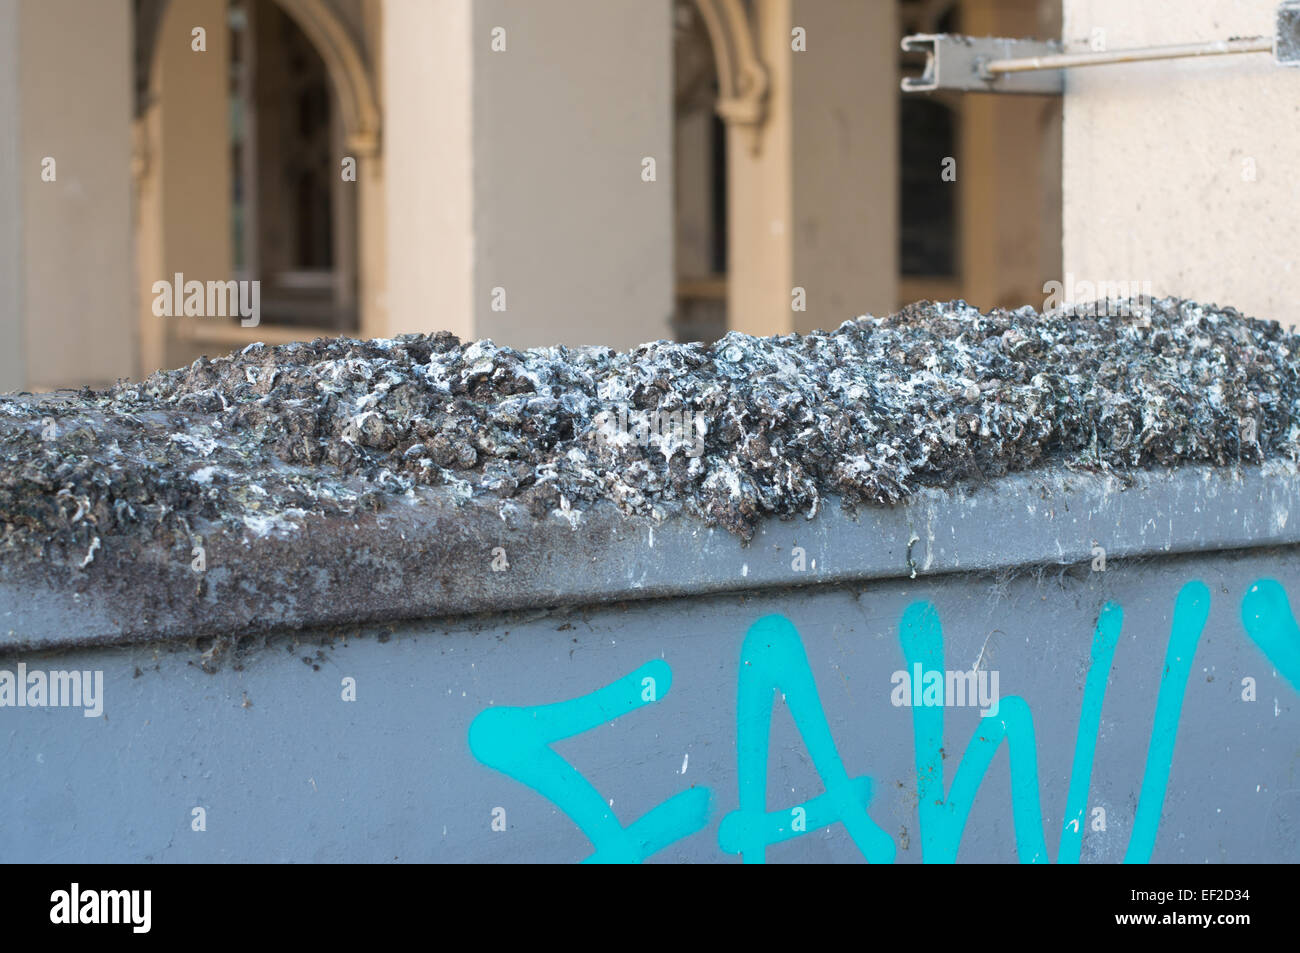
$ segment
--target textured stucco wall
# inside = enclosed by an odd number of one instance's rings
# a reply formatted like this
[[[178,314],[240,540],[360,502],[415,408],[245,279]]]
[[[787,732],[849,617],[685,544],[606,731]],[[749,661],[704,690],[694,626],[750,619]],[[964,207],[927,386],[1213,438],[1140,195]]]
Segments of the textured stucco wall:
[[[1177,294],[1236,306],[1247,313],[1293,325],[1300,321],[1300,115],[1300,69],[1280,69],[1267,54],[1252,54],[1069,70],[1064,119],[1064,270],[1077,280],[1151,282],[1154,295]],[[1094,30],[1101,29],[1108,49],[1272,34],[1276,0],[1142,0],[1064,0],[1064,37],[1072,49],[1085,48]]]

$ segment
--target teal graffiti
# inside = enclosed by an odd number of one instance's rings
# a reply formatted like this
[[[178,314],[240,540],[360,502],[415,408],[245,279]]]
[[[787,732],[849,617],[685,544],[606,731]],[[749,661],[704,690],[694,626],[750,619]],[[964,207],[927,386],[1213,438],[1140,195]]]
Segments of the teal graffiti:
[[[954,863],[973,802],[999,744],[1006,740],[1010,755],[1011,804],[1019,860],[1030,864],[1049,861],[1043,827],[1032,711],[1020,696],[1003,698],[1000,715],[977,727],[956,772],[952,789],[946,792],[943,747],[944,706],[912,708],[922,851],[925,862]],[[1153,849],[1168,781],[1188,673],[1209,612],[1210,594],[1205,584],[1195,580],[1182,587],[1176,602],[1136,817],[1125,860],[1129,862],[1147,862]],[[1078,863],[1081,848],[1083,817],[1093,768],[1100,717],[1123,616],[1120,606],[1107,602],[1099,617],[1091,648],[1091,664],[1085,683],[1064,820],[1057,856],[1061,863]],[[943,670],[943,637],[936,610],[927,602],[909,605],[900,624],[900,640],[907,664],[920,663],[927,669]]]
[[[1039,801],[1036,752],[1032,714],[1023,699],[1013,696],[1001,699],[999,715],[985,719],[975,733],[957,771],[952,790],[945,795],[945,768],[943,748],[944,706],[913,707],[914,749],[922,855],[929,862],[953,862],[956,856],[973,799],[999,745],[1006,739],[1010,750],[1013,814],[1020,860],[1028,862],[1046,861]],[[907,607],[900,623],[900,641],[909,666],[919,662],[925,670],[944,670],[943,636],[937,612],[928,602],[916,602]]]
[[[739,808],[722,819],[717,839],[722,851],[741,854],[746,863],[763,863],[767,846],[842,821],[854,843],[870,862],[893,862],[896,845],[871,819],[866,810],[873,794],[870,777],[849,778],[830,731],[802,641],[792,622],[780,615],[769,615],[752,624],[743,644],[738,679],[737,724]],[[765,809],[770,732],[774,693],[782,689],[786,702],[824,786],[824,793],[789,809],[769,812]],[[792,818],[802,810],[804,823],[796,828]]]
[[[1086,678],[1063,825],[1057,859],[1058,863],[1077,864],[1081,853],[1086,805],[1090,787],[1103,704],[1116,647],[1122,626],[1123,612],[1119,605],[1109,602],[1104,605],[1099,616],[1090,650],[1090,664]]]
[[[1262,579],[1252,585],[1243,598],[1241,608],[1242,622],[1249,636],[1296,691],[1300,691],[1300,629],[1297,625],[1284,589],[1276,580]]]
[[[869,862],[893,862],[895,843],[868,815],[874,788],[870,776],[849,777],[833,739],[797,627],[782,615],[769,615],[752,624],[741,647],[737,696],[738,808],[721,819],[718,846],[750,863],[765,861],[767,847],[840,822]],[[488,708],[470,725],[469,746],[477,759],[548,797],[575,822],[596,848],[587,862],[637,862],[706,826],[712,813],[710,790],[696,787],[665,800],[625,829],[593,784],[549,746],[556,741],[585,732],[660,699],[672,685],[672,672],[666,662],[655,660],[589,695],[548,705]],[[955,862],[973,803],[1002,742],[1009,749],[1011,804],[1018,856],[1022,862],[1047,863],[1033,715],[1024,699],[1011,695],[975,729],[948,790],[945,775],[943,705],[914,706],[912,712],[922,859],[927,862]],[[1188,679],[1210,608],[1210,590],[1198,580],[1186,583],[1176,598],[1134,822],[1124,862],[1147,863],[1154,849],[1171,771]],[[1100,612],[1092,640],[1057,857],[1059,863],[1078,863],[1103,706],[1124,618],[1122,606],[1107,602]],[[1260,579],[1243,596],[1240,615],[1248,636],[1293,688],[1300,692],[1300,631],[1283,587],[1272,579]],[[780,689],[826,791],[784,810],[767,811],[766,797],[772,711]],[[910,604],[900,620],[899,639],[906,662],[928,671],[945,671],[943,631],[934,605],[921,601]]]
[[[537,791],[566,813],[591,842],[596,851],[585,862],[610,863],[639,862],[672,843],[706,826],[711,813],[709,789],[693,788],[681,792],[655,807],[625,829],[619,822],[606,800],[578,770],[549,747],[552,743],[582,733],[652,703],[667,694],[672,682],[671,669],[665,661],[654,660],[616,681],[585,696],[552,704],[527,707],[492,707],[481,712],[469,726],[469,746],[476,759]]]
[[[1176,599],[1170,640],[1167,649],[1134,825],[1124,860],[1125,863],[1147,863],[1154,848],[1174,753],[1175,744],[1187,682],[1195,652],[1209,612],[1210,598],[1209,588],[1199,581],[1186,584]]]

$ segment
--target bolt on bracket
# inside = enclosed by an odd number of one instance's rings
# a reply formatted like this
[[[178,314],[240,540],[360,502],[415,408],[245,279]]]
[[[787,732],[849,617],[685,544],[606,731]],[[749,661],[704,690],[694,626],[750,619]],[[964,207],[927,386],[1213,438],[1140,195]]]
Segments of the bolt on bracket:
[[[923,75],[902,79],[903,92],[930,92],[940,90],[1048,95],[1061,95],[1064,90],[1064,69],[1168,59],[1271,52],[1277,66],[1300,67],[1300,0],[1284,0],[1277,8],[1274,36],[1241,37],[1218,41],[1107,51],[1064,52],[1060,42],[941,34],[915,34],[902,39],[902,50],[927,54]]]

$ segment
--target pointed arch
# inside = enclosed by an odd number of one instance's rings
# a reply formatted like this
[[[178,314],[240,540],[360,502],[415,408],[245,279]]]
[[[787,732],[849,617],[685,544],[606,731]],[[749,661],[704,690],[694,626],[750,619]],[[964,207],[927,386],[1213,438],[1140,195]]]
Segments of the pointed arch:
[[[746,9],[740,0],[695,0],[709,36],[718,73],[719,91],[717,112],[726,123],[748,129],[751,149],[757,152],[759,141],[758,133],[765,119],[769,79],[767,71],[757,55],[754,35]]]
[[[326,0],[275,0],[313,44],[324,62],[339,103],[345,141],[349,148],[364,156],[373,156],[378,152],[381,119],[370,70],[357,39]],[[136,11],[136,110],[141,115],[151,98],[150,87],[158,30],[169,0],[138,0]]]
[[[295,22],[317,49],[327,68],[338,97],[347,146],[365,156],[374,155],[379,149],[380,114],[368,68],[355,39],[334,11],[322,0],[275,0]]]

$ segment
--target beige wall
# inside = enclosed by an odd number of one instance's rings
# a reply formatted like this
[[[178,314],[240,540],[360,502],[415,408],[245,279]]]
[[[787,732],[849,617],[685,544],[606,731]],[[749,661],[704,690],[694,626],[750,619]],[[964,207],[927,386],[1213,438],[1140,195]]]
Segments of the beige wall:
[[[898,278],[897,220],[898,146],[898,23],[894,4],[848,0],[757,0],[755,6],[759,56],[769,73],[768,117],[753,148],[752,132],[732,126],[728,140],[730,262],[728,307],[730,327],[756,335],[833,328],[863,313],[887,314],[894,309]],[[792,31],[799,26],[806,32],[806,50],[792,50]],[[806,311],[792,310],[794,288],[804,289]]]
[[[895,4],[854,0],[794,0],[791,25],[807,31],[807,51],[792,53],[787,37],[785,55],[793,63],[791,97],[794,109],[791,139],[794,189],[790,239],[793,244],[792,283],[807,291],[807,311],[795,314],[794,330],[830,329],[864,313],[887,314],[894,309],[898,276],[898,69],[899,31]]]
[[[465,337],[487,337],[512,346],[595,343],[623,347],[668,335],[673,298],[672,246],[671,27],[668,0],[577,0],[540,4],[526,0],[394,0],[384,10],[385,157],[388,197],[388,307],[392,332],[447,329]],[[642,182],[642,158],[656,160],[656,182]],[[492,52],[492,29],[505,28],[506,51]],[[505,288],[505,311],[492,310],[493,288]]]
[[[0,113],[17,165],[17,195],[6,181],[6,237],[0,239],[6,272],[16,280],[4,292],[6,348],[19,354],[26,370],[20,375],[12,352],[5,362],[2,386],[35,389],[107,383],[134,373],[136,357],[130,229],[131,14],[128,0],[104,0],[90,5],[78,0],[5,0],[0,5],[0,34],[17,35],[13,56],[0,56]],[[42,159],[55,159],[56,181],[42,181]],[[17,322],[11,309],[17,295],[23,317]]]
[[[960,102],[959,161],[961,297],[980,308],[1042,306],[1044,284],[1061,276],[1061,97],[966,94]],[[965,0],[960,12],[962,32],[974,36],[1057,38],[1061,28],[1056,0]]]
[[[473,337],[472,300],[474,253],[473,181],[472,177],[471,18],[470,0],[389,0],[383,14],[384,159],[387,200],[387,334],[448,330],[462,337]]]
[[[518,346],[586,343],[624,347],[668,337],[673,305],[672,228],[672,23],[668,0],[566,0],[562,5],[531,0],[474,0],[472,48],[474,53],[474,319],[479,334]],[[507,52],[489,52],[493,27],[506,29]],[[507,312],[490,308],[494,286],[506,289]],[[655,182],[642,182],[642,158],[655,159]]]
[[[1293,326],[1300,317],[1300,69],[1279,69],[1267,54],[1078,69],[1068,72],[1064,140],[1064,270],[1077,280],[1150,281],[1155,295],[1174,294],[1236,308]],[[1272,34],[1276,0],[1142,0],[1065,0],[1065,38],[1081,49],[1094,28],[1103,28],[1108,49]],[[1243,179],[1247,159],[1254,161],[1256,181]]]
[[[234,345],[205,337],[215,325],[209,318],[153,315],[154,281],[169,281],[180,271],[188,282],[233,279],[231,231],[231,159],[229,141],[229,42],[226,0],[186,0],[169,4],[159,28],[151,74],[151,105],[138,123],[140,156],[137,199],[140,227],[137,232],[139,315],[145,369],[185,365],[199,356],[225,353]],[[206,52],[193,51],[191,31],[198,26],[206,30]]]
[[[757,131],[731,123],[727,128],[728,252],[727,320],[729,329],[760,336],[794,331],[795,315],[791,308],[793,282],[793,249],[790,225],[793,208],[792,93],[791,0],[758,0],[753,6],[757,56],[767,71],[769,79],[765,121]]]
[[[668,0],[566,0],[541,4],[531,0],[473,0],[475,265],[474,312],[478,334],[517,346],[590,343],[626,347],[669,335],[674,302],[671,8]],[[490,52],[491,30],[506,29],[507,52]],[[507,311],[491,310],[492,288],[506,288]],[[642,160],[655,159],[656,181],[642,181]]]
[[[20,171],[18,137],[21,100],[18,83],[19,15],[18,0],[0,0],[0,128],[16,134],[0,135],[0,393],[25,387],[26,373],[23,295],[22,216],[22,184]]]
[[[384,0],[361,0],[357,19],[363,26],[361,51],[365,58],[379,116],[379,135],[373,149],[359,159],[359,186],[356,206],[357,226],[357,264],[360,326],[363,339],[388,334],[389,325],[387,284],[388,280],[387,215],[383,116],[386,106],[384,93],[383,44]]]

